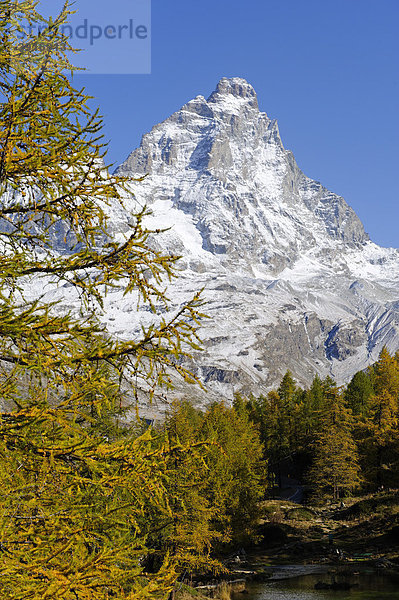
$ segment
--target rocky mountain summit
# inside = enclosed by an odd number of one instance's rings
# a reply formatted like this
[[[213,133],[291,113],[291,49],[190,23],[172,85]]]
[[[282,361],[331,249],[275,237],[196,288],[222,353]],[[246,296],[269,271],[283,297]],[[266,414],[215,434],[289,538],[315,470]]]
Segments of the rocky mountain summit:
[[[259,111],[256,93],[250,84],[239,78],[223,78],[208,99],[198,96],[142,137],[141,144],[118,169],[118,173],[134,178],[149,174],[143,182],[134,185],[135,198],[127,199],[127,208],[134,209],[140,204],[147,204],[153,212],[149,225],[171,228],[155,242],[172,253],[182,255],[180,279],[173,286],[170,294],[178,303],[203,286],[209,317],[202,330],[206,351],[195,357],[194,367],[210,391],[209,398],[216,394],[231,398],[235,391],[260,393],[276,384],[288,368],[292,371],[300,384],[308,385],[316,373],[323,377],[330,374],[340,383],[347,381],[354,373],[376,360],[384,344],[392,351],[399,349],[399,250],[380,247],[370,241],[358,217],[343,199],[303,174],[290,151],[284,149],[276,121]],[[135,328],[136,316],[127,304],[111,301],[108,307],[115,333],[122,335],[130,325]],[[112,221],[115,233],[122,228],[122,217],[114,214]]]
[[[183,108],[143,137],[141,144],[118,169],[119,174],[138,176],[150,173],[145,192],[137,189],[137,195],[146,199],[171,201],[173,207],[192,216],[195,227],[201,236],[203,249],[220,257],[223,264],[230,261],[250,269],[258,264],[273,267],[278,272],[295,262],[299,256],[325,239],[340,240],[353,247],[369,240],[360,221],[344,200],[305,176],[299,169],[291,152],[285,150],[280,138],[277,122],[259,111],[255,91],[244,79],[221,79],[216,89],[207,100],[201,95],[186,104]]]

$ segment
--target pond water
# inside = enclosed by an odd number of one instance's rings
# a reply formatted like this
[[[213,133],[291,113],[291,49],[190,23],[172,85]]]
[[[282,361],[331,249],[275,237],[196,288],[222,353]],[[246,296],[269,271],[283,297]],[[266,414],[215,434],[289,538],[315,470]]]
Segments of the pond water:
[[[247,587],[247,593],[239,593],[234,595],[234,600],[328,600],[332,599],[339,600],[399,600],[399,578],[396,582],[391,578],[383,574],[377,574],[372,572],[351,575],[335,574],[335,581],[340,582],[344,581],[350,583],[353,587],[345,591],[339,590],[315,590],[316,582],[333,583],[333,575],[328,573],[307,575],[283,580],[278,580],[260,584],[252,584]]]

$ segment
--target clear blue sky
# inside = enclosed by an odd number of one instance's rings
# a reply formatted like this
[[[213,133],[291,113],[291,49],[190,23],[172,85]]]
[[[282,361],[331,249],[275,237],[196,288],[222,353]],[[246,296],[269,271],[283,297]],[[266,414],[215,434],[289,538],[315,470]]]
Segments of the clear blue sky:
[[[372,239],[382,245],[399,247],[398,141],[399,137],[399,0],[212,0],[152,0],[152,72],[148,75],[101,75],[79,76],[76,82],[84,85],[95,98],[105,119],[105,133],[110,145],[109,160],[118,164],[139,144],[141,135],[198,94],[209,95],[222,76],[242,76],[256,88],[261,109],[278,120],[284,145],[293,151],[299,165],[305,173],[344,197],[359,215]],[[87,5],[88,0],[77,0],[76,7]]]

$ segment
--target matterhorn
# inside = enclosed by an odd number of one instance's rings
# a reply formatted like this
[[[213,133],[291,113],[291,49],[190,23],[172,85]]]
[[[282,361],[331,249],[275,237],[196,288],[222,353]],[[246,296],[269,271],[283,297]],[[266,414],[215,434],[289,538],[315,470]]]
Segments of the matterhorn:
[[[341,384],[347,382],[355,372],[374,362],[384,345],[393,353],[399,346],[399,250],[380,247],[370,240],[357,216],[344,199],[308,177],[300,170],[291,151],[284,148],[276,121],[259,110],[256,93],[248,82],[240,78],[223,78],[208,99],[199,95],[143,136],[141,143],[117,170],[118,174],[134,179],[147,175],[143,182],[133,184],[134,197],[126,199],[126,210],[137,210],[137,206],[147,205],[153,211],[147,222],[150,227],[168,229],[153,241],[162,249],[182,257],[179,263],[179,277],[170,289],[169,295],[177,306],[202,287],[208,317],[200,328],[205,350],[195,354],[191,366],[208,390],[206,397],[232,398],[235,392],[261,394],[279,382],[286,370],[290,370],[300,385],[308,385],[316,373],[322,377],[330,375]],[[107,318],[110,329],[117,335],[131,334],[146,315],[138,315],[135,307],[111,294],[107,300]],[[124,213],[114,210],[111,232],[116,235],[123,229]],[[198,396],[198,390],[178,389],[175,393]]]

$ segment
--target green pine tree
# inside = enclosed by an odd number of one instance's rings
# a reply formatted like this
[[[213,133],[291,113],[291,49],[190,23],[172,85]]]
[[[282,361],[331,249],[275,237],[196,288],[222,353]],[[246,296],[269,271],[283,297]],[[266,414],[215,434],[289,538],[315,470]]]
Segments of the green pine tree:
[[[370,398],[373,393],[373,388],[369,374],[359,370],[353,377],[347,387],[344,394],[348,406],[352,411],[354,415],[358,415],[362,417],[366,417],[369,411],[369,402]]]

